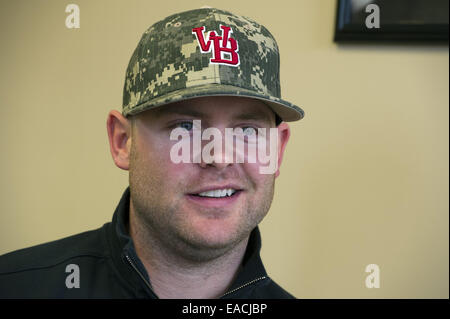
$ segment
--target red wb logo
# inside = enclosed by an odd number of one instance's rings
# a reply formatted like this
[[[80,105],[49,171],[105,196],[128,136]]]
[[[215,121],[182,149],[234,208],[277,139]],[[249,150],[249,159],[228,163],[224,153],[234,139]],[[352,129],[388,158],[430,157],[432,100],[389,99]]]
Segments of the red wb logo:
[[[208,41],[205,41],[204,33],[203,32],[205,28],[204,26],[195,28],[192,29],[192,33],[195,34],[200,47],[201,53],[209,53],[213,48],[213,56],[210,60],[210,63],[217,64],[222,64],[232,66],[237,66],[240,64],[240,60],[238,52],[238,45],[237,41],[229,36],[232,31],[231,27],[220,25],[220,27],[222,30],[222,35],[218,36],[215,31],[209,31]]]

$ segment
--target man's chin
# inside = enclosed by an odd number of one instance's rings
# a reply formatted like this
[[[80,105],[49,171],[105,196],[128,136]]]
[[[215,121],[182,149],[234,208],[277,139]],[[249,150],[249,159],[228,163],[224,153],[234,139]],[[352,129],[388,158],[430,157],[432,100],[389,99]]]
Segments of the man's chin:
[[[226,234],[209,232],[207,233],[195,234],[191,233],[190,235],[185,237],[183,241],[186,246],[182,253],[183,254],[190,259],[194,261],[208,261],[219,257],[229,252],[249,236],[243,235],[239,236],[235,234]]]

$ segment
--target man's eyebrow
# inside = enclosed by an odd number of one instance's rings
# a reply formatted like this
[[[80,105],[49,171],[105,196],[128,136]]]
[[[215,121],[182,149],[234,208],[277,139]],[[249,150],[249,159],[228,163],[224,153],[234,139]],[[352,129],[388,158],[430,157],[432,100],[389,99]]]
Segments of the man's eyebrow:
[[[208,118],[209,116],[204,113],[189,107],[183,107],[185,108],[170,109],[170,108],[158,110],[157,115],[159,117],[167,116],[172,115],[181,115],[190,116],[196,118]],[[231,117],[235,120],[248,120],[265,121],[270,123],[275,119],[265,112],[244,112],[242,113],[238,113]]]

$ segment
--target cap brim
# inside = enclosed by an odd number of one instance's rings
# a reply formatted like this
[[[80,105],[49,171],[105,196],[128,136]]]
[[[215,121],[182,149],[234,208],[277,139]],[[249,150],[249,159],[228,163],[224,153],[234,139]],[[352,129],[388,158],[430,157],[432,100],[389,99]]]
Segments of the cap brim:
[[[301,108],[279,98],[268,95],[260,94],[256,92],[242,88],[230,85],[214,84],[206,84],[182,89],[171,92],[160,97],[156,97],[131,108],[132,109],[125,107],[123,111],[124,116],[134,115],[144,111],[159,107],[163,105],[199,97],[216,96],[235,96],[252,98],[260,100],[269,106],[274,112],[278,114],[283,121],[288,122],[296,121],[302,119],[304,116],[304,112]]]

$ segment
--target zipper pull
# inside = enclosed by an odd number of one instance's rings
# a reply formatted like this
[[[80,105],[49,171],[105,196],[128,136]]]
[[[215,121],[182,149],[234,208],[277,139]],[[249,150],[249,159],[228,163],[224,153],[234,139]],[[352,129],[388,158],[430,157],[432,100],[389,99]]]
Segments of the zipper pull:
[[[128,264],[132,266],[133,269],[137,272],[140,277],[144,282],[149,289],[151,293],[152,293],[154,298],[159,299],[159,298],[153,290],[150,283],[147,280],[144,276],[138,269],[135,265],[131,257],[127,254],[124,254],[126,261],[127,259]]]

